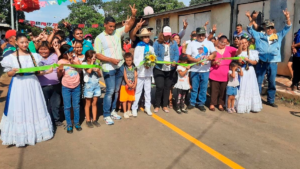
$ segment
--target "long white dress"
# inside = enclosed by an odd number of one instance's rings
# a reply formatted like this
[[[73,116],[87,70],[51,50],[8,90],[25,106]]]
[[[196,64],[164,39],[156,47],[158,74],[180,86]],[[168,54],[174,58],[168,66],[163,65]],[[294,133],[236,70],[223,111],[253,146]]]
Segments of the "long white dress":
[[[259,91],[256,74],[253,66],[249,66],[249,70],[245,70],[245,68],[243,68],[243,76],[240,77],[240,86],[235,101],[235,106],[238,114],[239,113],[250,113],[250,111],[254,112],[258,112],[262,110],[262,104],[261,97]],[[240,56],[247,57],[251,60],[253,60],[258,61],[259,59],[258,55],[258,51],[254,50],[250,50],[249,52],[249,56],[247,56],[247,52],[243,51],[240,55]]]
[[[45,141],[51,139],[53,136],[53,128],[50,116],[48,112],[41,87],[38,79],[35,74],[27,75],[26,74],[22,76],[17,75],[12,78],[12,82],[7,115],[3,114],[1,122],[2,127],[1,132],[1,138],[3,145],[16,145],[17,147],[22,146],[29,145],[33,145],[37,142]],[[4,69],[4,72],[8,72],[14,68],[19,68],[17,57],[11,54],[12,55],[7,56],[2,60],[1,64]],[[34,65],[30,55],[23,55],[19,57],[22,68],[34,67]],[[37,54],[33,54],[34,57],[37,63],[38,64],[41,59],[41,56]]]

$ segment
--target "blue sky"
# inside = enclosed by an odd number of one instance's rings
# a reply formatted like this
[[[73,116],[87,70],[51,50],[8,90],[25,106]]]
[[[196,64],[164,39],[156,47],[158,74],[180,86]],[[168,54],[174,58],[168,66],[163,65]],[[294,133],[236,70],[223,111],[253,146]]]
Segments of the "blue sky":
[[[60,5],[51,5],[48,3],[49,4],[45,7],[41,7],[41,9],[40,10],[29,13],[25,13],[26,19],[27,20],[33,21],[48,22],[56,23],[62,19],[62,18],[66,18],[69,14],[70,12],[67,7],[67,5],[71,4],[69,0],[67,2],[63,3]],[[190,0],[180,0],[178,1],[184,2],[185,5],[188,6]],[[101,12],[101,10],[98,11]],[[106,1],[108,0],[103,0]]]

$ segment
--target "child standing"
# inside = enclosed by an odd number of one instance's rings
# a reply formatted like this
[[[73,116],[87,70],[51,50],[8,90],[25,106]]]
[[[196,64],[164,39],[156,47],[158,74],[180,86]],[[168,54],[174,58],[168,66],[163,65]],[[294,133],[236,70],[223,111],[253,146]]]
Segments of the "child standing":
[[[74,49],[75,53],[75,54],[80,62],[82,63],[85,59],[85,55],[83,53],[82,55],[83,46],[82,42],[76,40],[72,43],[74,44],[72,45]]]
[[[229,73],[229,80],[227,86],[227,91],[226,93],[228,97],[227,105],[227,109],[228,113],[236,113],[236,110],[234,108],[235,101],[235,97],[237,94],[237,88],[239,85],[238,75],[241,76],[243,76],[243,72],[241,67],[235,62],[231,62],[230,65],[230,69],[228,73]]]
[[[17,51],[3,58],[1,64],[8,76],[12,77],[11,82],[9,86],[8,93],[6,100],[5,107],[1,122],[2,126],[1,131],[1,135],[2,145],[15,145],[18,147],[28,145],[35,145],[36,142],[40,142],[48,140],[53,137],[53,128],[50,116],[47,109],[41,86],[36,75],[51,73],[53,69],[47,71],[24,73],[17,73],[19,68],[24,68],[37,67],[42,57],[37,54],[32,54],[28,47],[28,40],[25,34],[18,34],[16,38]]]
[[[133,64],[133,57],[131,53],[125,53],[124,57],[125,61],[124,66],[124,79],[122,82],[120,92],[120,103],[121,101],[123,105],[124,117],[124,118],[128,118],[132,115],[130,111],[132,102],[135,101],[135,90],[137,83],[137,72],[135,67]]]
[[[188,112],[185,108],[184,104],[186,95],[187,95],[188,91],[191,87],[190,83],[188,70],[190,69],[190,66],[179,66],[181,65],[177,66],[178,78],[177,82],[174,87],[178,89],[178,96],[175,100],[176,105],[173,107],[175,107],[175,111],[179,114],[181,114],[181,112],[186,113]],[[181,54],[179,59],[180,63],[186,64],[188,62],[188,58],[186,54]]]
[[[99,68],[89,68],[91,69],[87,69],[83,70],[85,86],[84,84],[84,97],[86,101],[85,103],[85,107],[86,123],[89,128],[93,128],[93,125],[97,127],[100,127],[100,125],[97,121],[97,101],[101,94],[101,91],[99,83],[99,78],[102,76]],[[91,50],[88,50],[85,54],[86,62],[81,63],[84,65],[94,65],[96,61],[96,55],[95,51]],[[92,102],[92,105],[93,122],[91,122],[90,113],[90,107]]]
[[[144,89],[145,103],[145,112],[151,117],[152,113],[150,109],[151,105],[151,77],[153,74],[153,67],[146,67],[142,64],[137,70],[138,77],[137,82],[137,86],[135,95],[136,99],[133,104],[132,107],[132,113],[134,117],[137,117],[137,113],[138,105],[143,89]],[[140,37],[142,41],[139,42],[136,47],[134,53],[134,61],[135,65],[139,65],[144,59],[146,54],[149,52],[154,53],[154,49],[150,44],[149,45],[151,32],[150,32],[145,28],[141,30],[141,33],[135,36]]]
[[[78,58],[73,56],[73,48],[67,44],[63,45],[62,45],[60,50],[61,54],[61,55],[59,59],[58,64],[60,64],[59,68],[57,70],[58,77],[61,78],[62,76],[62,93],[64,106],[64,110],[65,118],[67,122],[67,133],[73,133],[73,126],[71,120],[71,106],[73,106],[74,116],[74,122],[75,128],[77,131],[81,131],[82,129],[79,123],[80,107],[80,93],[81,89],[80,82],[80,77],[78,71],[74,68],[69,66],[65,66],[62,64],[80,64]]]

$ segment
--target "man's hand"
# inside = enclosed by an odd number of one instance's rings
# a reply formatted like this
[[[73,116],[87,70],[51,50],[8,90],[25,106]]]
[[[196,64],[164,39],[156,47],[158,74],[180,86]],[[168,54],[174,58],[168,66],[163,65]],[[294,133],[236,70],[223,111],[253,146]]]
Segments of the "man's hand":
[[[141,20],[136,24],[136,28],[137,30],[141,29],[142,26],[145,22],[145,20],[142,20],[142,17]]]
[[[112,64],[117,65],[119,64],[120,60],[111,58],[110,61]]]
[[[297,53],[297,49],[296,48],[292,48],[292,53],[295,54]]]
[[[245,15],[249,18],[251,18],[251,16],[250,11],[246,11]]]
[[[93,68],[93,71],[97,72],[98,70],[99,72],[99,68]]]
[[[123,26],[127,25],[129,21],[131,18],[130,16],[127,16],[127,20],[123,21],[122,22],[122,26]]]
[[[130,4],[129,6],[131,9],[132,16],[135,17],[137,12],[137,8],[136,10],[135,5],[134,3],[133,8]]]
[[[186,29],[188,25],[187,19],[183,20],[183,29]]]
[[[206,21],[204,27],[206,27],[209,23],[209,21]]]
[[[289,20],[290,19],[290,15],[289,10],[288,12],[286,8],[284,11],[283,9],[283,14],[284,14],[287,20]]]

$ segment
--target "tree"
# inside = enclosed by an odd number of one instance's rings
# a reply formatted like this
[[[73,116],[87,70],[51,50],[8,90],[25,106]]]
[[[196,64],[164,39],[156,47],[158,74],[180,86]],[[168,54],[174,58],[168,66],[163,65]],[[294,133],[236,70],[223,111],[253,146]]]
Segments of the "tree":
[[[131,14],[129,6],[135,4],[138,11],[137,16],[137,17],[142,16],[144,15],[143,11],[146,6],[151,6],[157,14],[157,12],[160,12],[175,9],[185,7],[185,6],[183,2],[178,2],[178,0],[138,0],[140,1],[132,0],[110,0],[112,1],[104,2],[103,5],[103,9],[105,13],[106,17],[108,15],[112,16],[117,20],[115,21],[120,22],[126,19],[128,15],[132,15]]]
[[[11,24],[11,14],[10,1],[8,0],[1,0],[0,3],[0,14],[4,15],[5,16],[5,20],[4,22],[8,24]],[[20,11],[16,11],[15,7],[14,9],[13,7],[14,11],[14,20],[16,23],[16,14],[18,17],[18,19],[25,19],[25,15],[24,12]]]
[[[195,5],[206,2],[215,1],[213,0],[190,0],[190,6]]]
[[[83,33],[86,34],[92,34],[93,36],[94,37],[100,34],[104,29],[103,27],[94,28],[90,28],[92,24],[96,24],[103,25],[104,21],[104,19],[103,15],[97,12],[98,5],[102,4],[100,2],[102,1],[97,1],[100,3],[92,5],[90,5],[82,2],[74,3],[70,4],[72,5],[68,5],[68,9],[71,11],[68,17],[64,19],[65,20],[71,24],[77,24],[75,25],[82,24],[89,25],[89,27],[87,27],[83,28]],[[63,19],[62,21],[59,22],[59,24],[62,23]]]

